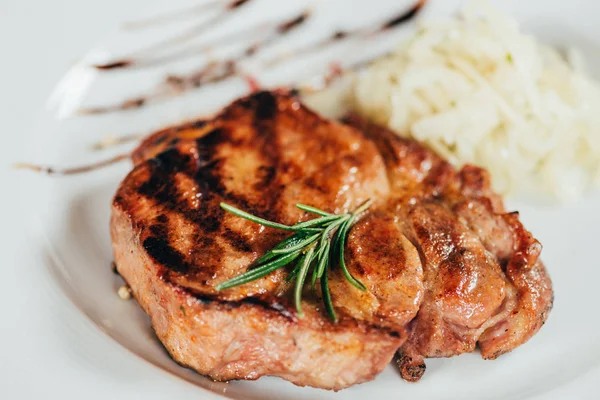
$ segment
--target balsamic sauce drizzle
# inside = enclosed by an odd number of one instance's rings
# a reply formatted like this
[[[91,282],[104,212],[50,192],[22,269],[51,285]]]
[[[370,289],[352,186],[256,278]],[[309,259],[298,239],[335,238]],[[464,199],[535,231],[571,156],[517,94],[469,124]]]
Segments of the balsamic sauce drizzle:
[[[185,75],[170,75],[151,92],[140,96],[128,99],[120,103],[106,106],[85,108],[78,110],[78,114],[99,114],[116,111],[122,111],[140,108],[152,102],[159,102],[193,89],[209,84],[217,83],[241,75],[244,79],[243,72],[239,68],[239,63],[248,59],[256,54],[261,49],[280,39],[288,33],[305,22],[310,16],[310,11],[304,11],[303,13],[289,20],[282,22],[265,37],[246,48],[237,56],[222,60],[211,61],[200,69]],[[346,31],[338,31],[329,37],[288,53],[273,58],[265,62],[264,67],[271,66],[276,64],[304,54],[324,49],[333,43],[356,38],[368,38],[395,28],[416,16],[425,4],[427,0],[418,0],[411,8],[397,15],[374,26],[358,28]],[[331,70],[321,74],[322,88],[327,87],[344,73],[364,67],[367,63],[357,62],[332,74]],[[135,65],[135,60],[122,60],[114,63],[114,68]],[[238,0],[243,3],[250,0]],[[296,88],[301,91],[302,85]]]
[[[298,15],[277,25],[273,31],[261,40],[245,48],[238,56],[227,59],[210,62],[198,70],[186,75],[170,75],[152,92],[143,96],[128,99],[121,103],[109,106],[80,109],[78,114],[99,114],[109,112],[139,108],[151,102],[160,101],[179,94],[191,89],[198,88],[204,85],[220,82],[238,75],[243,74],[239,69],[239,63],[253,56],[261,49],[283,38],[287,34],[303,24],[310,16],[310,11],[306,10]]]
[[[135,57],[143,57],[148,54],[167,48],[185,43],[204,33],[208,29],[220,22],[229,16],[229,12],[236,10],[253,0],[234,0],[229,2],[221,12],[206,20],[193,26],[182,33],[151,45],[135,52],[132,56],[102,64],[94,66],[98,69],[105,70],[120,68],[124,68],[135,64]]]
[[[271,30],[265,37],[244,49],[238,56],[223,60],[210,62],[201,69],[190,74],[181,76],[170,75],[152,92],[141,96],[128,99],[119,104],[78,110],[80,114],[96,114],[140,108],[151,102],[163,100],[192,89],[238,76],[245,78],[252,90],[259,90],[259,85],[253,77],[245,76],[238,67],[238,63],[253,56],[263,48],[281,38],[305,22],[310,16],[310,11],[305,11],[293,18],[279,23],[264,24],[232,35],[226,38],[244,37],[261,29]],[[263,66],[271,66],[301,55],[324,49],[331,44],[352,38],[368,38],[394,28],[415,17],[428,0],[418,0],[411,8],[395,17],[374,26],[358,28],[347,31],[338,31],[323,40],[278,56],[264,62]],[[318,85],[297,85],[290,90],[298,94],[305,94],[325,89],[347,73],[368,66],[378,55],[370,58],[343,65],[337,62],[331,63],[329,69],[315,78],[320,81]],[[151,47],[141,50],[137,54],[152,52],[165,46],[188,41],[227,16],[227,12],[238,8],[252,0],[230,0],[221,13],[178,36],[170,38]],[[117,155],[108,159],[86,165],[64,169],[25,163],[13,165],[19,169],[27,169],[47,174],[68,175],[84,173],[101,168],[129,159],[131,154],[127,153]],[[116,69],[162,62],[174,57],[183,56],[197,50],[205,50],[206,46],[200,48],[196,46],[167,57],[122,59],[96,66],[100,70]],[[186,17],[190,11],[189,9],[129,24],[129,27],[139,28],[161,23],[168,23]],[[100,141],[92,147],[97,150],[141,139],[143,135],[129,135]],[[212,1],[192,9],[196,12],[219,5],[219,1]]]
[[[104,150],[104,149],[132,142],[136,142],[142,139],[148,135],[145,134],[133,134],[129,135],[120,136],[116,137],[111,135],[105,137],[99,141],[90,146],[90,149],[95,151]]]
[[[361,27],[344,31],[340,30],[335,32],[330,36],[317,42],[274,57],[263,64],[263,66],[268,67],[273,66],[283,61],[320,50],[322,50],[334,43],[349,39],[354,39],[367,38],[392,29],[413,18],[425,4],[426,0],[419,0],[414,6],[407,11],[381,23],[376,24],[370,27]]]
[[[122,59],[102,64],[93,65],[95,69],[102,70],[129,69],[149,67],[166,63],[171,61],[184,59],[190,57],[200,54],[206,54],[212,49],[230,43],[254,37],[266,31],[274,30],[279,24],[275,21],[270,21],[222,36],[213,40],[209,43],[201,43],[188,46],[166,54],[150,54],[128,59]]]
[[[123,25],[124,29],[132,30],[141,29],[145,29],[153,26],[166,24],[168,23],[177,22],[216,7],[220,6],[222,4],[222,0],[212,0],[204,3],[195,5],[187,8],[159,14],[155,16],[133,21],[127,22]]]
[[[329,68],[326,72],[315,77],[312,82],[305,84],[301,83],[296,86],[289,88],[292,92],[298,95],[307,95],[321,91],[329,87],[340,79],[348,74],[362,69],[367,66],[380,57],[390,53],[385,53],[381,54],[377,54],[366,59],[353,62],[346,65],[342,65],[338,62],[334,62],[330,63]]]
[[[131,154],[128,153],[124,154],[120,154],[111,158],[94,163],[88,164],[82,166],[62,169],[48,166],[44,166],[25,163],[16,163],[13,167],[17,169],[26,169],[51,175],[71,175],[84,173],[111,165],[129,159]]]

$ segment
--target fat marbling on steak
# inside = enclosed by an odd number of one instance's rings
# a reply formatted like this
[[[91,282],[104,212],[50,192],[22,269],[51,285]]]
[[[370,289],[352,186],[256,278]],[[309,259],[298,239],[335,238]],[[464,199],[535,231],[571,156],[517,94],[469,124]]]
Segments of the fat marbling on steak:
[[[265,375],[279,376],[296,384],[336,390],[373,379],[397,353],[401,374],[407,380],[419,380],[425,368],[424,357],[449,357],[473,350],[478,343],[484,358],[494,358],[527,341],[544,323],[552,304],[551,281],[538,258],[542,246],[523,228],[516,213],[505,213],[501,199],[491,191],[486,171],[469,165],[459,171],[424,146],[351,116],[344,123],[328,120],[307,109],[294,97],[284,92],[260,92],[233,102],[212,120],[194,122],[162,130],[148,137],[133,154],[134,168],[122,182],[112,204],[111,232],[116,266],[144,310],[149,314],[156,334],[176,361],[216,380],[255,379]],[[308,204],[333,213],[347,212],[369,198],[374,200],[373,206],[350,230],[346,251],[347,268],[369,289],[364,293],[348,283],[334,264],[329,278],[332,300],[341,321],[336,324],[329,319],[318,295],[307,289],[304,298],[304,318],[298,318],[284,279],[287,272],[283,269],[250,283],[219,292],[215,286],[246,271],[252,262],[290,234],[258,225],[222,211],[219,205],[222,201],[261,217],[289,225],[312,217],[295,207],[296,203]]]

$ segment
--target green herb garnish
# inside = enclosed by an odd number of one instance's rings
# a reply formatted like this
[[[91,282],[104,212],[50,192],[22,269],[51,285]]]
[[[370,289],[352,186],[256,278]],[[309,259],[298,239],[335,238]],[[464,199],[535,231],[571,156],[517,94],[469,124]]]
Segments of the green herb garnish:
[[[360,214],[368,209],[373,201],[367,200],[350,213],[340,214],[332,214],[310,206],[301,204],[295,205],[300,209],[319,217],[290,226],[266,220],[250,214],[224,203],[219,204],[224,210],[237,216],[267,227],[296,232],[279,243],[254,262],[250,269],[244,273],[217,285],[216,290],[223,290],[244,284],[261,278],[296,261],[295,266],[284,280],[289,283],[295,280],[294,291],[294,300],[298,315],[302,318],[302,292],[308,273],[312,270],[311,285],[313,291],[317,280],[320,280],[323,300],[327,312],[334,322],[338,321],[331,299],[328,283],[328,274],[332,261],[337,261],[347,281],[357,288],[363,291],[368,290],[361,282],[352,276],[345,263],[344,254],[346,238],[352,226]]]

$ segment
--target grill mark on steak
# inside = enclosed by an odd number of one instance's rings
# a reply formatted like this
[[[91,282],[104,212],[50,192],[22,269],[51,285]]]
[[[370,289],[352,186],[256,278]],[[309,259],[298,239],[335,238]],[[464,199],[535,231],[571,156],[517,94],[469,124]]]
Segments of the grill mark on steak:
[[[229,244],[233,246],[236,249],[241,252],[250,253],[254,251],[252,247],[244,236],[228,228],[224,228],[223,237],[227,239]]]
[[[199,150],[203,150],[204,159],[207,160],[210,158],[210,153],[207,151],[215,147],[221,143],[226,142],[229,138],[226,130],[221,127],[215,127],[203,136],[197,139],[196,142]]]
[[[267,188],[271,185],[275,178],[277,173],[277,168],[274,166],[260,166],[258,171],[258,175],[259,181],[253,186],[257,190],[263,190]]]
[[[251,98],[252,106],[255,110],[255,117],[257,121],[272,120],[276,117],[278,109],[277,101],[275,97],[271,92],[266,92],[264,91],[259,93]]]
[[[166,225],[162,223],[158,224],[155,224],[150,226],[149,230],[152,235],[157,238],[163,239],[168,241],[168,229]]]
[[[185,261],[185,257],[171,246],[167,238],[151,236],[144,240],[142,246],[148,253],[148,254],[158,262],[172,270],[181,273],[187,273],[191,266]]]
[[[266,165],[260,165],[258,179],[254,186],[257,191],[268,191],[272,196],[262,196],[266,204],[263,206],[267,209],[274,210],[274,205],[278,203],[281,191],[276,189],[277,183],[277,171],[281,164],[279,155],[281,151],[278,143],[276,131],[277,127],[278,106],[277,100],[273,94],[269,92],[260,92],[253,96],[249,100],[249,108],[254,110],[254,119],[252,124],[253,134],[259,141],[260,156]],[[282,216],[271,213],[270,218],[277,219]],[[270,202],[266,200],[270,198]]]
[[[236,143],[227,130],[221,127],[216,127],[195,141],[195,157],[175,147],[169,149],[150,159],[153,169],[149,179],[140,186],[139,193],[154,200],[160,205],[184,218],[191,223],[194,228],[193,238],[197,241],[208,233],[219,233],[225,243],[198,241],[215,247],[215,253],[229,245],[242,253],[253,253],[253,249],[244,236],[233,230],[223,226],[223,211],[219,208],[214,208],[210,203],[221,200],[236,204],[251,212],[265,214],[265,209],[273,208],[271,202],[260,207],[252,207],[254,201],[227,191],[225,187],[219,159],[213,158],[218,152],[218,147],[224,143]],[[273,127],[275,123],[271,118],[276,115],[273,96],[264,96],[254,104],[257,121],[254,136],[262,140],[264,144],[261,154],[271,165],[274,172],[277,164],[277,151],[273,138]],[[167,227],[161,225],[161,235],[154,235],[150,242],[151,247],[149,251],[156,260],[170,259],[174,263],[164,262],[166,267],[176,272],[188,273],[191,260],[184,262],[185,256],[169,245],[169,237]],[[174,179],[176,173],[190,177],[197,183],[200,199],[198,210],[190,209],[180,198]],[[273,182],[274,173],[267,176],[261,183],[267,186]],[[191,163],[194,157],[196,163]]]
[[[190,209],[181,199],[174,181],[175,173],[180,173],[190,176],[191,155],[181,153],[178,149],[172,148],[151,159],[152,171],[149,179],[139,187],[138,192],[143,195],[154,200],[160,206],[183,217],[191,223],[194,228],[193,238],[195,242],[208,244],[218,251],[223,248],[220,244],[215,243],[212,239],[206,238],[205,234],[218,231],[221,227],[222,211],[209,206],[208,201],[213,192],[206,187],[216,183],[204,179],[200,180],[199,187],[205,189],[199,193],[202,197],[198,210]],[[185,256],[170,244],[168,228],[166,224],[150,226],[151,236],[144,241],[143,246],[154,259],[162,263],[169,270],[184,274],[189,272],[191,260],[186,260]],[[240,239],[232,235],[225,237],[237,248],[246,251],[247,247],[240,246]],[[198,171],[208,171],[204,166],[199,166]],[[196,165],[204,160],[198,159]],[[201,237],[209,240],[200,240]],[[162,213],[163,218],[167,217]]]
[[[138,187],[138,192],[139,194],[155,200],[160,204],[170,204],[170,202],[174,196],[174,187],[169,185],[170,178],[170,174],[157,166],[156,162],[150,165],[151,171],[150,178]]]
[[[285,94],[257,93],[235,102],[212,120],[195,130],[173,128],[156,146],[148,138],[133,155],[137,166],[117,192],[113,205],[113,244],[121,247],[114,255],[126,278],[147,284],[144,274],[157,274],[159,284],[177,289],[177,297],[160,297],[187,307],[182,321],[175,321],[159,307],[145,307],[155,323],[183,327],[181,332],[156,329],[162,341],[168,342],[175,358],[215,379],[256,378],[262,375],[279,375],[300,384],[337,387],[318,379],[330,376],[347,376],[346,371],[332,370],[347,341],[331,342],[333,331],[353,339],[369,330],[381,332],[384,342],[397,337],[397,347],[408,337],[399,356],[403,378],[417,381],[425,370],[424,357],[446,357],[473,350],[478,341],[484,358],[494,358],[528,340],[543,323],[551,306],[552,287],[542,264],[537,259],[541,247],[520,224],[517,215],[504,214],[502,200],[491,191],[486,172],[466,165],[460,172],[421,144],[358,120],[349,122],[360,131],[321,118]],[[377,201],[350,231],[346,255],[348,268],[370,288],[366,293],[349,286],[338,269],[332,268],[329,282],[334,304],[342,323],[332,327],[327,321],[317,297],[305,296],[306,310],[313,312],[298,320],[287,295],[278,298],[285,272],[281,271],[239,287],[216,293],[214,285],[246,271],[253,261],[286,235],[226,214],[218,205],[222,200],[264,218],[288,224],[309,217],[295,209],[295,202],[304,202],[332,212],[342,212],[369,196]],[[506,309],[500,295],[505,281],[514,283],[512,306]],[[359,344],[349,365],[361,364],[373,356]],[[155,263],[139,271],[130,247]],[[271,342],[294,344],[275,353],[278,361],[267,360]],[[303,361],[302,372],[287,368],[300,358],[289,355],[301,347]],[[234,339],[225,339],[220,328],[234,324],[237,328]],[[137,293],[133,282],[134,294],[141,304],[154,292]],[[209,342],[194,340],[211,328]],[[320,353],[336,359],[324,367]],[[384,367],[378,365],[365,374],[371,378]],[[342,387],[364,379],[345,378]],[[194,310],[192,295],[204,305]],[[180,339],[192,341],[189,347],[179,347]],[[141,236],[142,244],[127,243]],[[313,339],[297,346],[307,335]],[[273,329],[274,319],[282,323]],[[374,351],[383,347],[378,341]],[[508,239],[499,243],[501,234]],[[237,354],[230,354],[232,344]]]
[[[148,171],[137,192],[156,201],[157,205],[178,216],[170,219],[175,228],[184,219],[186,225],[193,230],[188,234],[193,248],[204,248],[201,252],[188,252],[188,244],[183,254],[189,254],[188,263],[196,267],[188,273],[193,277],[196,270],[203,276],[215,276],[209,272],[218,266],[220,258],[228,247],[242,254],[251,254],[256,257],[285,236],[279,232],[270,232],[267,237],[272,238],[252,244],[252,236],[244,235],[224,224],[224,213],[218,206],[219,202],[224,201],[264,218],[276,220],[290,216],[288,210],[278,206],[277,201],[290,185],[305,185],[302,181],[317,174],[323,175],[320,179],[321,184],[330,185],[337,181],[320,172],[324,169],[330,169],[342,161],[361,170],[372,162],[357,154],[356,149],[343,147],[325,157],[326,163],[319,161],[323,168],[307,170],[287,153],[285,161],[281,160],[282,149],[278,138],[287,136],[278,130],[278,124],[293,130],[297,125],[288,113],[283,115],[283,121],[279,119],[279,108],[282,97],[267,93],[258,93],[225,109],[218,118],[195,133],[188,130],[171,129],[172,135],[183,140],[165,154],[146,161]],[[241,187],[242,192],[228,189],[229,180],[238,178],[231,175],[231,165],[224,164],[239,154],[242,158],[248,148],[253,153],[255,168],[248,171],[240,170],[252,177],[254,191]],[[296,99],[286,98],[283,107],[305,115],[304,133],[310,135],[322,128],[320,124],[323,120],[311,111],[301,108]],[[180,199],[183,194],[177,193],[178,178],[182,176],[188,177],[197,184],[196,189],[199,199],[193,209],[188,198]],[[325,138],[329,147],[344,144],[344,140]],[[144,143],[136,154],[154,154],[153,149],[143,149]],[[220,240],[209,242],[201,239],[210,233]],[[321,140],[310,138],[313,144],[320,144],[313,151],[322,151]],[[235,129],[240,119],[244,120],[245,130]],[[304,139],[296,134],[294,140],[303,140],[293,146],[301,146]],[[336,175],[344,172],[343,168],[331,171]],[[323,187],[320,192],[327,197],[327,190]],[[172,168],[164,168],[164,163],[170,163]],[[285,187],[279,175],[285,176]],[[302,213],[297,213],[304,218],[309,217]],[[259,191],[255,189],[262,186],[266,187]],[[144,161],[138,157],[138,162]]]

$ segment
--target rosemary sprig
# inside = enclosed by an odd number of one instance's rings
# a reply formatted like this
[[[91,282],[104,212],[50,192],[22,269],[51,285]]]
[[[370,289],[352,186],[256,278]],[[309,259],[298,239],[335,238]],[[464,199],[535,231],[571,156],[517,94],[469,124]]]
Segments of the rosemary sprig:
[[[332,302],[328,282],[328,272],[331,268],[331,262],[337,260],[346,280],[362,291],[368,290],[361,282],[352,276],[345,263],[344,254],[347,235],[360,214],[367,210],[372,203],[370,199],[364,202],[351,213],[334,214],[303,204],[295,205],[301,210],[319,216],[313,219],[290,226],[266,220],[255,216],[224,203],[219,204],[224,210],[237,216],[267,227],[296,232],[279,243],[269,251],[255,261],[249,270],[216,286],[218,291],[248,283],[263,277],[296,261],[296,265],[286,277],[285,281],[289,283],[295,280],[294,291],[294,300],[298,316],[302,317],[302,295],[305,281],[312,267],[311,284],[313,292],[317,280],[320,280],[323,300],[327,312],[334,322],[338,321]]]

